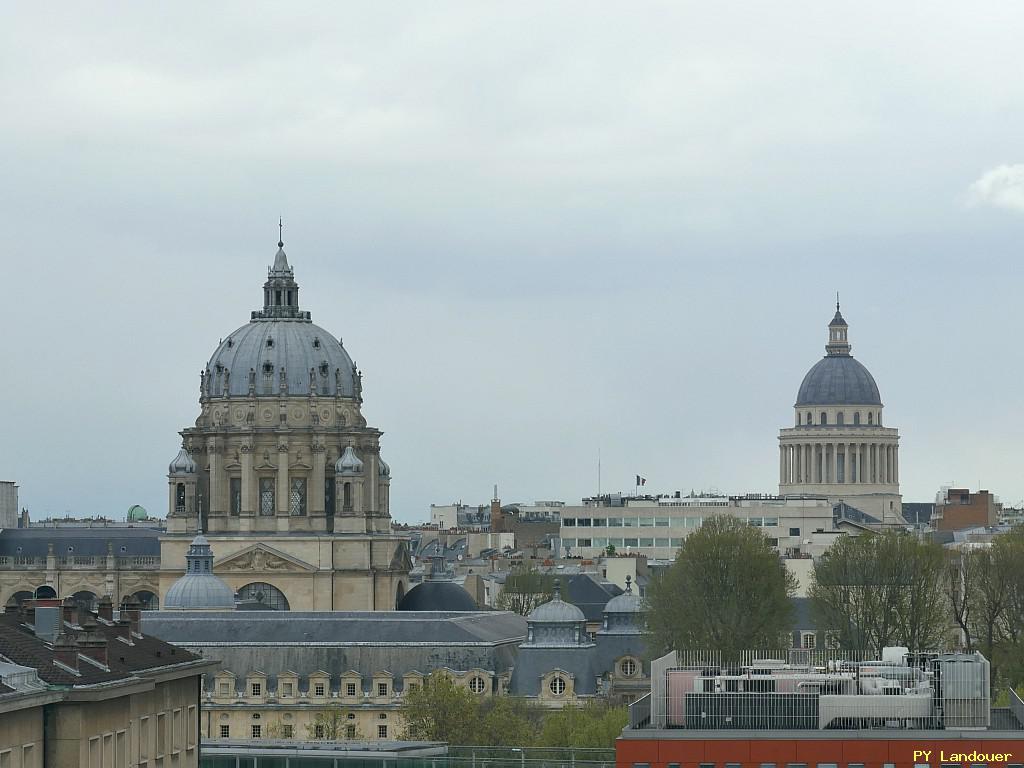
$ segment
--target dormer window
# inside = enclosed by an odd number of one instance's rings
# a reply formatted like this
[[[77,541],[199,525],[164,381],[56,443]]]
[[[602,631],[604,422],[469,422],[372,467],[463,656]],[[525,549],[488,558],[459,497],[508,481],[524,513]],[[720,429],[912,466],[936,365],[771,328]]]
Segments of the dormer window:
[[[229,349],[233,347],[233,341],[230,337],[227,341],[227,346]]]
[[[320,376],[326,377],[329,372],[329,368],[328,363],[325,361],[320,364]]]
[[[313,348],[316,349],[320,349],[321,345],[321,343],[318,337],[314,339],[313,344]]]
[[[274,341],[272,337],[268,337],[266,341],[266,347],[269,348],[273,348],[274,346]]]
[[[264,374],[269,376],[273,374],[274,370],[273,363],[269,362],[265,362],[263,366],[263,370]]]

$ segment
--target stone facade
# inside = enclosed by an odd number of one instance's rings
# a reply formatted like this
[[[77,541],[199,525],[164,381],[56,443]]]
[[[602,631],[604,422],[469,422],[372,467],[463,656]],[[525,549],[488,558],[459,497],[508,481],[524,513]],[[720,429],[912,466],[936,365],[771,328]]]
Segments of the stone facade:
[[[381,431],[369,426],[362,414],[362,375],[338,339],[311,322],[310,313],[300,310],[294,273],[280,244],[263,290],[264,308],[252,313],[250,322],[223,338],[200,377],[199,415],[194,425],[182,430],[183,449],[169,467],[168,533],[161,539],[161,595],[184,572],[185,555],[192,537],[202,528],[219,557],[213,568],[235,590],[256,584],[262,593],[273,592],[277,605],[304,610],[391,610],[406,591],[411,564],[406,538],[391,533],[389,506],[390,469],[380,456]]]

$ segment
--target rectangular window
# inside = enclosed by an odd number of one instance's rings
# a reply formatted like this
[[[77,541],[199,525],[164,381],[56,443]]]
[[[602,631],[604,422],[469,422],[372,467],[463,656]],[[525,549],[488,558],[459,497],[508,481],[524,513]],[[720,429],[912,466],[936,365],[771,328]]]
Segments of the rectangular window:
[[[251,697],[260,697],[262,694],[262,687],[261,683],[251,683]]]
[[[623,546],[623,538],[608,538],[608,544],[614,546],[618,548]]]
[[[345,734],[346,738],[350,739],[354,739],[356,735],[356,729],[355,725],[347,724],[345,728]]]
[[[815,633],[811,632],[806,632],[802,634],[802,647],[805,649],[814,649],[816,646],[816,637]]]
[[[388,696],[388,683],[378,683],[377,688],[378,692],[378,696]]]
[[[742,768],[741,764],[739,763],[727,763],[729,762],[725,763],[725,768]]]
[[[654,545],[653,542],[654,540],[651,538],[639,538],[639,547],[651,547]]]
[[[698,764],[699,768],[716,768],[716,764],[714,763],[700,763]]]
[[[378,725],[378,738],[382,739],[386,739],[388,734],[388,730],[387,725]]]
[[[260,514],[264,516],[273,516],[275,513],[275,486],[276,480],[273,478],[264,477],[259,479],[260,495]]]
[[[577,547],[592,547],[592,540],[588,538],[582,538],[577,540]]]
[[[124,768],[126,760],[125,743],[125,733],[121,732],[117,734],[117,751],[115,754],[115,768]],[[22,746],[22,764],[23,768],[35,768],[35,762],[34,758],[35,750],[35,746],[31,744]]]
[[[562,521],[562,527],[576,527],[576,518],[564,518]]]
[[[573,539],[562,538],[561,543],[562,547],[576,547],[576,539],[572,538]]]
[[[800,536],[800,530],[797,526],[797,528],[793,527],[789,528],[789,536],[797,537]]]
[[[625,517],[622,519],[623,527],[637,527],[637,518],[627,518]]]
[[[638,539],[634,538],[624,538],[623,541],[625,547],[634,547],[638,546]]]
[[[777,768],[776,764],[774,763],[761,763],[759,767],[760,768]],[[863,766],[859,767],[863,768]]]
[[[670,538],[670,546],[675,547],[681,547],[683,542],[683,538],[680,537],[676,538]]]
[[[229,691],[230,691],[228,682],[220,682],[218,685],[218,696],[226,697],[230,695]]]
[[[251,726],[251,738],[256,739],[262,738],[262,726],[259,724],[255,724]]]
[[[284,724],[282,727],[282,734],[283,738],[289,739],[293,738],[294,734],[294,726],[291,724]]]
[[[614,517],[609,517],[607,520],[607,527],[622,527],[622,518]]]
[[[230,725],[220,725],[220,738],[226,739],[230,737]]]
[[[159,713],[157,716],[157,731],[156,736],[157,740],[156,749],[156,756],[159,757],[165,754],[166,750],[166,742],[167,724],[166,713]]]
[[[325,694],[325,687],[324,683],[316,683],[314,689],[314,695],[318,697],[323,697]]]
[[[231,514],[236,516],[240,515],[242,505],[241,478],[232,477],[229,481],[229,489],[231,509]]]
[[[817,763],[817,768],[838,768],[838,765],[834,763]]]
[[[283,682],[282,685],[281,697],[293,697],[293,682]]]
[[[148,717],[141,717],[139,723],[139,752],[140,760],[144,760],[148,759],[149,751],[149,727],[150,723]]]
[[[670,540],[667,538],[656,538],[654,546],[659,547],[670,547]]]
[[[606,547],[608,543],[608,539],[603,537],[596,537],[592,539],[592,546],[599,547]]]
[[[655,527],[669,527],[670,523],[668,518],[655,518]]]
[[[407,692],[411,693],[418,690],[418,684],[414,682],[407,683]]]
[[[318,723],[314,725],[314,738],[321,739],[325,738],[325,728],[324,724]]]
[[[307,513],[307,483],[305,478],[292,478],[290,482],[290,514],[293,516],[305,516]]]
[[[639,517],[639,527],[654,527],[654,518],[646,517]]]
[[[356,696],[356,683],[352,682],[346,683],[346,696]]]
[[[591,518],[577,518],[577,527],[591,527]]]
[[[778,526],[778,517],[766,517],[762,519],[765,527],[773,527]]]

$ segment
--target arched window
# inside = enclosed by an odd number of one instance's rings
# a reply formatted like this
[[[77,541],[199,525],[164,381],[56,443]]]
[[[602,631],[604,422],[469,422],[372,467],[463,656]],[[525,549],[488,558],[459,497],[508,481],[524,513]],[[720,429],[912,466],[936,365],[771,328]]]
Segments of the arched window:
[[[70,598],[80,611],[96,611],[98,598],[96,594],[87,590],[82,590],[72,594]]]
[[[837,425],[844,425],[845,419],[844,412],[838,412],[836,422]]]
[[[142,610],[159,610],[159,601],[158,597],[154,592],[147,590],[140,590],[132,595],[133,599],[139,603]]]
[[[869,412],[868,415],[868,424],[871,425],[873,424],[873,412]]]
[[[396,589],[396,609],[399,602],[400,603],[402,599],[405,595],[405,588],[403,583],[399,582]]]
[[[854,415],[854,425],[859,425],[860,423],[860,412],[855,412]]]
[[[559,696],[563,695],[566,689],[566,682],[564,678],[556,675],[549,681],[549,689],[554,696]]]
[[[878,426],[882,426],[881,412],[879,411],[877,415],[877,417],[876,422]]]
[[[812,423],[812,414],[811,412],[807,412],[806,417],[806,424],[811,425]]]
[[[185,483],[176,483],[175,500],[175,510],[177,514],[185,514]]]
[[[824,411],[820,413],[820,424],[822,425],[826,425],[827,423],[827,415]]]
[[[256,582],[245,585],[238,590],[238,598],[243,608],[248,608],[260,610],[290,610],[289,602],[283,593],[271,584],[263,582]],[[254,604],[249,606],[245,603]]]
[[[40,599],[49,599],[57,597],[56,592],[52,586],[46,585],[41,585],[35,591],[35,598]]]
[[[352,490],[351,483],[347,482],[343,486],[343,509],[349,511],[352,509]]]
[[[19,605],[25,601],[33,599],[33,594],[31,591],[24,590],[16,592],[12,595],[12,599],[18,603]]]

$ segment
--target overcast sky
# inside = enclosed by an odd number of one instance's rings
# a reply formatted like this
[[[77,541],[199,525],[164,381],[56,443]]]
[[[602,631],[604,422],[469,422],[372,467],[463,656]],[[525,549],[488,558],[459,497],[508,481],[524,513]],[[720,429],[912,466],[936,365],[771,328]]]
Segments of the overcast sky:
[[[855,355],[875,374],[889,425],[900,428],[903,500],[930,501],[943,483],[987,487],[1012,504],[1024,497],[1020,269],[1024,233],[1024,87],[1020,41],[1021,3],[749,2],[341,3],[6,4],[0,31],[0,210],[4,345],[0,479],[16,480],[35,519],[54,514],[122,516],[133,502],[166,513],[166,466],[197,414],[198,374],[217,344],[262,304],[261,287],[276,248],[278,215],[284,216],[286,248],[314,321],[340,336],[364,372],[365,416],[384,433],[383,454],[393,468],[392,514],[406,522],[426,518],[430,503],[485,502],[497,482],[503,500],[578,499],[595,491],[600,448],[604,490],[630,490],[637,472],[648,478],[647,490],[777,491],[777,429],[789,425],[800,378],[821,355],[839,289]]]

